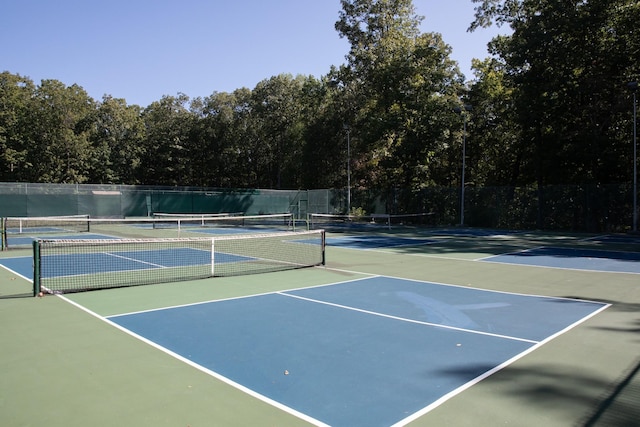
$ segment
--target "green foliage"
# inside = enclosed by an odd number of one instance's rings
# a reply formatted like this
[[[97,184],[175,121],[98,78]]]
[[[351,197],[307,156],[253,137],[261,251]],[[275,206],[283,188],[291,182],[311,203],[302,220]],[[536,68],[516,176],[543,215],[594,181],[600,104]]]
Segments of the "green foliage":
[[[357,92],[350,106],[354,140],[354,158],[356,181],[360,186],[375,187],[403,186],[417,189],[435,182],[445,183],[449,180],[450,156],[452,119],[450,112],[462,90],[462,77],[455,63],[449,59],[451,49],[437,33],[421,34],[418,27],[423,18],[416,15],[411,0],[343,0],[340,19],[336,24],[337,31],[351,43],[347,66],[339,77],[346,93]]]
[[[390,196],[378,204],[412,206],[416,195],[438,186],[448,189],[433,202],[455,206],[461,177],[462,141],[466,140],[466,186],[480,189],[489,186],[533,188],[559,184],[599,186],[628,183],[631,176],[631,97],[625,83],[638,79],[637,59],[640,54],[640,32],[636,31],[640,2],[629,0],[471,0],[477,4],[473,29],[495,24],[509,26],[512,34],[497,37],[489,44],[490,58],[474,60],[475,79],[466,84],[441,34],[420,31],[423,17],[417,16],[412,0],[342,0],[335,29],[351,45],[344,65],[334,66],[322,77],[281,75],[266,78],[253,87],[191,99],[187,95],[165,96],[143,109],[108,96],[96,102],[78,85],[67,86],[56,80],[43,80],[38,86],[26,77],[5,72],[0,74],[0,181],[79,183],[148,184],[234,188],[346,188],[348,169],[354,193],[377,188]],[[501,203],[518,203],[519,195],[514,190],[501,196]],[[474,106],[463,118],[453,110],[463,103]],[[406,190],[401,197],[392,196],[399,187]],[[447,208],[447,215],[457,217],[455,209]],[[467,132],[463,140],[463,125],[466,121]],[[495,214],[485,209],[487,218]]]
[[[31,103],[30,114],[31,127],[25,138],[29,141],[27,160],[31,165],[29,180],[35,182],[82,183],[88,181],[87,172],[91,154],[89,136],[89,118],[95,107],[94,102],[81,87],[74,85],[66,87],[60,82],[55,80],[44,80],[36,89]]]
[[[476,186],[513,185],[511,186],[528,184],[522,170],[527,157],[529,145],[522,142],[520,124],[516,122],[514,99],[515,88],[505,71],[504,63],[494,58],[488,58],[483,61],[475,60],[473,64],[476,79],[469,91],[467,100],[473,107],[468,129],[467,172],[466,181]]]
[[[590,183],[603,184],[627,181],[631,171],[629,139],[620,129],[630,129],[630,98],[625,87],[626,82],[638,79],[637,56],[640,49],[640,35],[635,29],[640,11],[640,3],[631,0],[571,1],[532,0],[526,1],[503,0],[473,0],[481,5],[477,8],[476,21],[472,27],[483,26],[493,21],[510,25],[513,31],[512,36],[499,38],[492,44],[493,52],[500,57],[505,76],[513,90],[513,119],[519,130],[520,148],[512,153],[522,157],[513,165],[521,177],[516,181],[535,182],[539,185],[566,183]]]
[[[366,211],[364,208],[360,207],[352,207],[350,213],[349,211],[349,215],[356,217],[362,217],[366,216]]]
[[[142,161],[143,145],[145,134],[145,128],[139,107],[127,105],[125,99],[115,99],[109,96],[105,96],[94,113],[90,137],[93,153],[90,170],[89,180],[93,183],[122,183],[139,184],[138,178]]]
[[[28,169],[32,166],[26,161],[29,145],[24,137],[27,133],[29,128],[29,120],[28,116],[30,100],[35,89],[33,83],[27,78],[4,72],[0,74],[0,181],[23,180],[27,178]]]
[[[144,144],[142,161],[144,165],[141,172],[141,181],[146,184],[179,185],[185,185],[188,181],[188,177],[191,172],[189,162],[191,155],[199,155],[195,150],[191,152],[190,128],[194,118],[187,108],[189,97],[180,93],[177,97],[165,96],[159,101],[153,103],[145,109],[142,115],[147,132]]]

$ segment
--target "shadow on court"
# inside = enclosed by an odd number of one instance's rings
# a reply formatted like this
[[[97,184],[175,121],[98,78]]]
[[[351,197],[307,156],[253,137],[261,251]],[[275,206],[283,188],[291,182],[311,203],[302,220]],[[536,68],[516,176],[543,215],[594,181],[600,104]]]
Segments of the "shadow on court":
[[[10,299],[29,298],[33,298],[33,296],[32,292],[19,292],[19,291],[15,293],[6,293],[0,294],[0,300]]]

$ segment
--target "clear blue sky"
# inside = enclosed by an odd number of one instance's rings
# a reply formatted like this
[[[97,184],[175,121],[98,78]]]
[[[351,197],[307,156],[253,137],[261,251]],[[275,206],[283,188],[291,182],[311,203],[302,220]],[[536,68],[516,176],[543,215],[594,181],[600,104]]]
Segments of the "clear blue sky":
[[[326,74],[332,65],[342,65],[350,45],[333,29],[341,8],[338,0],[31,0],[4,0],[0,13],[0,70],[29,77],[38,85],[42,79],[57,79],[66,85],[79,84],[95,99],[100,101],[104,93],[144,107],[166,95],[184,93],[192,98],[208,96],[214,92],[229,92],[242,87],[253,89],[258,82],[281,73],[312,75],[318,77]],[[470,0],[413,0],[417,13],[425,17],[422,32],[439,32],[453,49],[452,55],[469,80],[471,58],[487,58],[486,44],[499,29],[482,29],[470,34],[465,31],[473,19],[474,5]]]

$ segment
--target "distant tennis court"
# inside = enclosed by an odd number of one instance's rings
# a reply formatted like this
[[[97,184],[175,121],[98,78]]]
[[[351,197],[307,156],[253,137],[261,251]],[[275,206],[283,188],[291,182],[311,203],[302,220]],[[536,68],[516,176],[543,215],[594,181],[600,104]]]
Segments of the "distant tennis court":
[[[610,272],[636,273],[640,275],[640,252],[629,252],[605,250],[550,247],[544,247],[485,258],[481,261],[545,267]]]
[[[426,245],[434,242],[434,239],[411,238],[407,238],[392,236],[382,236],[361,235],[349,236],[327,238],[327,244],[331,246],[341,247],[355,249],[377,249],[419,245]]]

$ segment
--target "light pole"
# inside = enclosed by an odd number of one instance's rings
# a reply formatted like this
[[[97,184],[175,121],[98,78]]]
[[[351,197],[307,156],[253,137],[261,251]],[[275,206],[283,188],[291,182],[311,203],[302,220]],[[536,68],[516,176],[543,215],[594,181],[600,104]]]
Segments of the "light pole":
[[[460,226],[464,226],[464,218],[465,190],[465,179],[466,157],[466,144],[467,112],[472,111],[472,106],[468,104],[464,104],[463,108],[457,107],[454,108],[454,111],[459,114],[463,117],[463,135],[462,158],[462,168],[461,185],[460,222]]]
[[[347,215],[350,215],[351,211],[350,209],[351,203],[351,181],[350,177],[351,173],[350,168],[350,127],[348,124],[344,124],[344,129],[347,134]]]
[[[636,97],[638,86],[638,81],[633,81],[626,84],[628,88],[633,91],[633,165],[633,222],[632,231],[637,232],[638,211],[637,208],[637,106]]]

